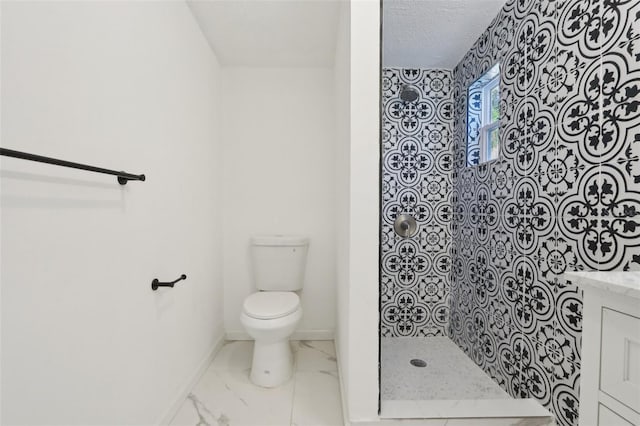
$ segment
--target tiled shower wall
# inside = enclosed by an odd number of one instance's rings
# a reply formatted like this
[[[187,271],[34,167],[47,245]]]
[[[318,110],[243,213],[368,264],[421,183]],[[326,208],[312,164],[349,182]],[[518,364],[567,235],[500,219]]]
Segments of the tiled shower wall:
[[[515,397],[533,397],[554,412],[560,425],[576,425],[578,412],[582,310],[581,291],[561,277],[566,270],[640,269],[640,1],[620,0],[510,0],[453,71],[454,113],[454,146],[451,301],[450,337],[481,367]],[[466,89],[496,62],[501,64],[501,157],[493,162],[466,167],[467,112]]]
[[[452,82],[450,70],[383,69],[382,223],[381,248],[381,336],[386,337],[413,336],[445,336],[448,328],[451,260],[451,206],[453,154],[452,136],[453,126]],[[399,214],[411,214],[417,221],[419,232],[411,238],[398,238],[393,230],[393,222]],[[405,83],[413,85],[420,90],[420,97],[415,102],[403,102],[400,98],[400,90]]]

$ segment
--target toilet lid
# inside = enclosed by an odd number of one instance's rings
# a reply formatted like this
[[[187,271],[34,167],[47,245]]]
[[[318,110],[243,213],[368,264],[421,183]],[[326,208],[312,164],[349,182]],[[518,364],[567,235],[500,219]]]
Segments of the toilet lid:
[[[300,302],[298,295],[292,292],[259,292],[251,295],[244,300],[243,309],[248,316],[258,319],[272,319],[285,316],[297,310]]]

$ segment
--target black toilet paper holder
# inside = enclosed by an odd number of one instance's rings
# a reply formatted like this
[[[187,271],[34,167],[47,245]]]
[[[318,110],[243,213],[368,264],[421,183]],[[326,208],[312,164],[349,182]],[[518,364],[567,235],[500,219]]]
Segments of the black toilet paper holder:
[[[173,288],[176,283],[182,280],[186,280],[187,276],[183,273],[179,278],[171,282],[160,282],[157,278],[152,281],[151,286],[152,290],[155,291],[160,287],[169,287]]]

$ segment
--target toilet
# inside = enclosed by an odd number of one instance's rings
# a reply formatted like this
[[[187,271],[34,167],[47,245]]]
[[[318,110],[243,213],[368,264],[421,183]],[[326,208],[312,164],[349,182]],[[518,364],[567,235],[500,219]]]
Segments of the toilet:
[[[250,379],[254,384],[269,388],[278,386],[290,379],[293,369],[293,356],[289,342],[289,338],[294,331],[302,316],[299,296],[294,292],[302,289],[309,240],[305,237],[278,235],[256,236],[251,238],[251,258],[253,273],[257,291],[244,299],[241,321],[247,332],[255,341]]]

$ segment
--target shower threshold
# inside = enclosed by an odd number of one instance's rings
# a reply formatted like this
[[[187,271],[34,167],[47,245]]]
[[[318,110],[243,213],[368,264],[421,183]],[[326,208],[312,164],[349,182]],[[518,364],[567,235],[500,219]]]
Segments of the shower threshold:
[[[475,400],[381,400],[380,409],[380,419],[418,419],[487,418],[501,418],[518,419],[531,417],[552,420],[552,414],[533,399],[511,399]],[[554,424],[548,420],[539,424]]]
[[[532,417],[550,419],[551,414],[534,399],[514,399],[487,375],[454,343],[448,337],[437,337],[411,338],[383,338],[381,342],[381,385],[380,418],[385,419],[502,418],[525,418]],[[539,424],[553,424],[544,421]]]

